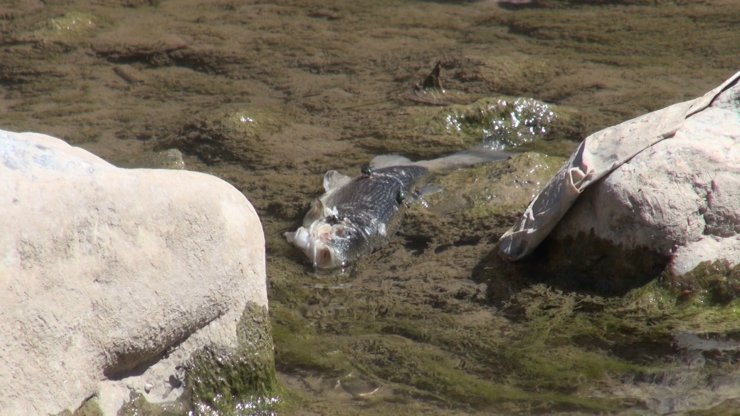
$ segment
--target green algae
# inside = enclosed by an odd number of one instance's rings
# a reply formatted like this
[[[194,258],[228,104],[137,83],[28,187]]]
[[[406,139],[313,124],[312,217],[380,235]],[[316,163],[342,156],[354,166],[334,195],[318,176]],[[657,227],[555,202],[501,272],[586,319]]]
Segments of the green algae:
[[[504,310],[509,320],[487,313],[481,321],[468,322],[461,316],[439,314],[432,305],[374,299],[375,304],[368,304],[369,299],[339,290],[329,293],[323,288],[292,284],[285,286],[284,278],[273,274],[273,322],[276,344],[276,361],[279,368],[290,368],[337,379],[348,373],[360,374],[380,386],[380,390],[442,404],[460,410],[518,413],[523,409],[556,409],[589,413],[616,410],[625,404],[619,400],[587,395],[591,387],[605,384],[605,380],[632,374],[650,373],[654,368],[615,356],[609,351],[590,345],[607,345],[613,329],[627,324],[607,323],[618,303],[594,297],[554,291],[543,285],[519,292]],[[327,307],[335,303],[355,317],[333,313]],[[396,401],[392,396],[377,399],[381,402]],[[331,278],[325,285],[337,284],[335,278]],[[594,316],[592,310],[600,310],[601,314]],[[382,313],[368,313],[380,309]],[[516,312],[517,307],[527,311]],[[297,308],[287,305],[304,305]]]
[[[276,362],[283,368],[298,369],[316,371],[329,375],[337,376],[350,371],[352,367],[347,358],[337,346],[331,337],[323,336],[313,331],[307,330],[308,322],[280,304],[276,304],[273,308],[274,329],[273,334],[276,347]]]
[[[526,285],[502,304],[503,312],[520,324],[495,351],[495,357],[509,367],[509,377],[516,385],[565,392],[591,385],[598,391],[613,380],[664,378],[678,374],[685,378],[691,371],[677,358],[685,354],[690,357],[696,353],[677,349],[677,339],[684,334],[698,334],[701,339],[720,339],[737,333],[740,328],[740,316],[738,312],[738,298],[712,303],[707,302],[698,295],[686,300],[681,290],[676,290],[673,282],[666,284],[666,280],[654,280],[646,285],[632,290],[622,297],[606,298],[577,292],[554,290],[545,284]],[[724,282],[723,277],[731,276],[732,272],[722,265],[699,266],[695,272],[708,277],[705,281]],[[708,352],[705,370],[692,370],[729,374],[730,380],[734,370],[712,360],[720,354]],[[672,395],[679,394],[665,386],[662,392],[670,403]],[[643,402],[633,402],[631,406],[649,406],[650,398],[645,397]],[[490,287],[502,287],[501,283],[491,282]],[[710,340],[706,348],[713,348]]]
[[[516,155],[505,161],[485,164],[464,169],[460,169],[435,178],[433,182],[443,188],[443,192],[430,195],[427,199],[433,211],[447,214],[453,212],[457,215],[480,219],[489,218],[499,215],[512,215],[520,212],[549,180],[566,160],[539,153],[528,152]]]
[[[262,108],[249,108],[249,106],[232,105],[231,108],[224,108],[204,113],[195,117],[184,126],[182,134],[178,134],[171,140],[166,142],[167,146],[176,147],[185,152],[197,156],[206,163],[227,162],[239,162],[248,163],[258,161],[269,147],[269,141],[272,135],[280,131],[287,123],[287,118],[273,111]]]
[[[496,150],[513,150],[538,141],[555,139],[578,140],[582,139],[578,125],[579,115],[571,108],[550,104],[529,97],[496,96],[481,98],[469,104],[457,104],[437,109],[424,108],[411,110],[414,115],[408,119],[414,123],[410,128],[426,139],[453,144],[463,147],[482,146]]]
[[[533,324],[530,330],[507,338],[507,343],[497,342],[490,332],[498,332],[493,327],[468,328],[464,335],[456,330],[454,323],[438,316],[428,320],[409,320],[387,319],[382,332],[389,335],[366,335],[350,336],[328,333],[320,337],[297,334],[287,329],[275,332],[281,334],[278,343],[282,352],[277,355],[278,362],[297,368],[308,369],[336,377],[349,372],[355,372],[375,381],[381,388],[399,391],[426,401],[434,401],[453,406],[471,406],[472,410],[495,409],[505,411],[520,408],[557,408],[592,412],[612,410],[618,405],[612,400],[583,397],[578,393],[579,387],[601,380],[607,375],[618,376],[638,367],[595,352],[584,352],[563,345],[555,346],[542,325]],[[553,335],[569,327],[565,321],[557,328],[550,328],[554,338],[562,345],[564,335]],[[317,349],[316,340],[321,339],[321,347]]]
[[[57,416],[102,416],[103,412],[98,403],[97,397],[93,396],[85,401],[82,405],[73,412],[66,411],[58,414]]]
[[[443,85],[471,101],[500,94],[535,98],[575,113],[555,118],[549,137],[520,145],[517,150],[567,157],[578,137],[668,104],[700,95],[737,69],[736,1],[721,1],[713,8],[701,3],[632,1],[589,5],[578,2],[536,2],[548,6],[510,11],[491,7],[489,2],[383,2],[383,8],[345,1],[318,9],[314,3],[299,1],[270,5],[162,2],[146,22],[188,40],[188,49],[167,58],[165,66],[133,61],[142,79],[132,84],[113,77],[115,63],[95,50],[79,47],[76,54],[7,44],[0,53],[0,77],[9,92],[3,119],[22,130],[44,130],[72,140],[95,139],[106,145],[95,149],[116,162],[133,137],[153,140],[155,149],[178,147],[208,163],[188,160],[189,168],[215,173],[238,186],[257,207],[266,232],[275,361],[281,374],[300,380],[280,392],[286,414],[402,414],[663,413],[647,406],[658,397],[616,395],[631,377],[647,380],[640,388],[684,365],[673,345],[676,331],[691,331],[707,337],[737,331],[737,304],[728,279],[708,277],[716,286],[660,280],[615,297],[599,296],[544,275],[519,275],[500,264],[482,262],[497,238],[512,222],[511,214],[523,210],[527,193],[518,194],[524,204],[499,210],[486,196],[486,183],[475,176],[506,181],[483,168],[450,176],[446,193],[477,187],[480,192],[463,192],[444,215],[414,206],[400,234],[385,248],[342,275],[316,275],[306,268],[303,258],[285,243],[281,233],[297,225],[308,201],[320,192],[320,177],[324,170],[338,168],[354,172],[374,154],[397,152],[413,158],[434,157],[466,148],[482,140],[483,123],[463,134],[448,134],[444,124],[427,125],[443,108],[401,107],[392,101],[442,58],[450,62],[443,69]],[[302,128],[292,136],[280,134],[290,127],[281,114],[258,104],[226,104],[265,96],[305,113],[311,124],[327,127],[319,132]],[[335,384],[351,375],[380,384],[380,392],[367,398],[339,397]],[[124,27],[141,20],[143,14],[116,6],[95,11]],[[209,375],[203,397],[211,403],[229,387]],[[732,414],[738,401],[727,400],[696,414]],[[277,146],[295,147],[308,156],[296,160]],[[43,7],[60,13],[80,2],[71,1]],[[0,22],[1,26],[40,27],[11,19]],[[428,196],[443,212],[445,194]],[[266,128],[241,122],[242,117],[263,120]],[[313,376],[327,383],[326,390],[306,382]],[[534,191],[537,180],[525,181],[526,189]],[[334,153],[313,152],[316,147],[334,149]],[[141,5],[153,2],[134,0],[122,4]],[[204,357],[218,359],[220,351]]]
[[[618,298],[589,293],[578,280],[560,281],[568,274],[539,277],[535,268],[526,272],[500,261],[478,265],[482,272],[475,277],[486,284],[490,300],[500,311],[455,302],[455,297],[465,298],[470,292],[451,290],[450,297],[433,295],[427,300],[403,291],[398,299],[390,292],[378,292],[377,282],[387,278],[398,283],[398,272],[384,273],[376,263],[369,281],[361,281],[365,273],[331,276],[318,281],[299,271],[299,275],[313,283],[301,284],[289,277],[291,266],[281,265],[277,275],[273,268],[273,319],[278,367],[319,374],[337,383],[348,374],[357,375],[380,389],[373,406],[388,406],[399,395],[451,408],[450,412],[499,412],[509,414],[543,411],[586,413],[614,412],[627,408],[642,412],[655,410],[648,397],[613,396],[607,392],[617,387],[627,389],[642,385],[630,381],[679,377],[687,371],[677,357],[685,353],[675,347],[680,334],[731,334],[738,329],[737,301],[709,304],[681,300],[687,285],[662,278],[629,290]],[[428,207],[413,206],[407,214],[402,233],[411,237],[435,233],[415,264],[424,264],[448,242],[468,238],[485,225],[518,213],[565,159],[534,153],[522,153],[506,161],[457,170],[433,178],[445,190],[427,197]],[[711,282],[724,294],[732,284],[727,266],[706,267],[702,278],[692,280]],[[444,292],[445,281],[420,272],[431,284],[415,283],[405,290]],[[705,370],[722,374],[733,371],[709,361]],[[677,391],[666,388],[658,391],[658,401],[669,400]],[[359,414],[375,414],[367,408]]]
[[[686,303],[700,306],[711,305],[722,305],[732,302],[740,297],[740,265],[731,266],[727,260],[719,260],[711,262],[703,262],[695,267],[692,271],[678,276],[668,271],[663,274],[661,280],[666,288]]]
[[[91,34],[90,33],[98,27],[99,18],[91,14],[82,12],[71,11],[59,16],[50,18],[31,34],[31,38],[42,43],[62,43],[67,44],[81,41]]]
[[[660,327],[666,332],[678,332],[720,334],[732,334],[740,331],[740,292],[737,291],[740,278],[740,265],[731,266],[726,260],[699,263],[692,271],[677,277],[667,270],[660,277],[641,288],[631,292],[624,298],[628,305],[648,315],[662,316]]]
[[[143,415],[150,416],[180,416],[188,414],[187,406],[183,402],[178,402],[162,404],[153,404],[148,402],[142,394],[133,394],[132,392],[130,400],[122,406],[118,413],[119,416],[139,416]]]
[[[582,399],[558,393],[541,393],[502,383],[476,375],[462,367],[459,358],[429,343],[419,343],[404,337],[383,337],[367,336],[353,345],[361,354],[356,355],[356,365],[361,369],[387,381],[413,387],[408,393],[424,398],[454,404],[466,404],[474,409],[505,408],[513,402],[527,402],[534,407],[556,404],[584,410],[605,410],[610,408],[608,401]]]
[[[272,335],[269,316],[265,307],[249,303],[245,309],[237,328],[238,348],[236,352],[206,347],[192,356],[185,382],[187,390],[187,396],[192,406],[194,414],[205,415],[247,415],[270,410],[277,405],[277,386],[275,376]]]
[[[737,415],[737,412],[740,407],[740,399],[729,399],[719,404],[708,409],[696,410],[691,411],[684,413],[688,416],[733,416]]]
[[[216,117],[212,118],[213,122],[221,127],[221,128],[248,135],[257,135],[261,133],[269,133],[279,131],[284,124],[275,114],[262,109],[254,109],[252,110],[242,109],[237,110],[225,113],[219,113]]]
[[[268,311],[264,306],[248,303],[237,326],[237,337],[238,345],[235,349],[211,346],[206,346],[193,354],[186,366],[184,383],[185,391],[181,398],[174,402],[158,404],[149,403],[141,394],[135,394],[118,413],[122,415],[159,415],[163,416],[190,415],[230,415],[234,416],[270,413],[280,406],[280,389],[276,380],[271,326]]]

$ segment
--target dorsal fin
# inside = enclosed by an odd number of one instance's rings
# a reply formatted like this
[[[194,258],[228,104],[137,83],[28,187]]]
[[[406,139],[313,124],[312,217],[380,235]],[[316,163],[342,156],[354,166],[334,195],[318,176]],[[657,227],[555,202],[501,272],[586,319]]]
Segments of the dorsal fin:
[[[335,170],[328,170],[324,176],[323,185],[325,192],[329,192],[342,186],[350,182],[352,178],[343,174],[342,174]]]

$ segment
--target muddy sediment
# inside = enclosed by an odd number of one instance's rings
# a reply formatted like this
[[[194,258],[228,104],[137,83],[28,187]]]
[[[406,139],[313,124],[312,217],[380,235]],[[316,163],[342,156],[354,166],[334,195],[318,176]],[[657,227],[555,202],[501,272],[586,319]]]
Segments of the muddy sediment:
[[[279,411],[285,414],[451,414],[612,413],[730,412],[740,392],[735,344],[740,330],[735,286],[737,271],[714,267],[703,281],[720,282],[706,288],[667,277],[645,276],[640,284],[615,297],[581,285],[562,285],[547,276],[522,276],[486,260],[497,240],[548,175],[587,133],[704,93],[737,70],[740,39],[736,26],[740,5],[732,0],[711,3],[634,1],[616,2],[542,1],[501,7],[493,1],[253,2],[150,1],[54,2],[15,0],[0,7],[0,128],[48,133],[85,148],[120,166],[143,166],[169,148],[181,151],[184,167],[217,175],[240,189],[258,209],[266,233],[270,306],[278,376],[283,386]],[[281,234],[297,227],[310,201],[321,193],[321,177],[330,168],[353,176],[376,154],[397,153],[415,159],[436,157],[469,147],[473,139],[439,130],[432,122],[444,111],[504,96],[533,98],[562,110],[548,136],[522,145],[515,160],[433,178],[446,192],[429,196],[429,208],[411,207],[399,233],[385,246],[342,273],[316,274]],[[439,64],[439,82],[425,85],[424,80]],[[419,86],[432,91],[419,96]]]

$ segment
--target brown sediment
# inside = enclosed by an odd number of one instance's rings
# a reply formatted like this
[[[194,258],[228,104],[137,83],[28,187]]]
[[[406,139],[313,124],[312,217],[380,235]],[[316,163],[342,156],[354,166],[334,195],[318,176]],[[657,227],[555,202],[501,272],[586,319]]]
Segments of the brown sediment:
[[[453,135],[429,134],[418,126],[449,104],[470,104],[487,97],[528,96],[566,110],[556,137],[523,145],[527,150],[566,156],[579,137],[662,106],[701,95],[737,70],[740,41],[734,18],[740,14],[738,1],[720,0],[708,5],[691,2],[614,1],[591,5],[576,1],[535,2],[515,10],[499,8],[495,2],[376,1],[318,3],[306,0],[272,2],[136,0],[48,3],[18,0],[0,10],[0,129],[46,132],[82,146],[116,164],[135,167],[168,147],[182,150],[186,167],[215,174],[237,186],[260,213],[267,241],[268,275],[277,368],[285,386],[285,410],[308,414],[406,414],[662,412],[655,404],[682,395],[668,385],[646,397],[634,389],[656,386],[643,380],[668,374],[663,365],[688,368],[670,344],[675,330],[737,332],[737,300],[727,299],[735,287],[722,283],[712,288],[723,302],[705,309],[696,303],[675,301],[675,293],[653,283],[615,299],[593,295],[516,276],[503,265],[483,261],[517,213],[517,204],[496,203],[498,196],[484,181],[495,183],[519,199],[543,184],[524,175],[527,164],[474,168],[437,179],[449,193],[430,196],[431,209],[412,208],[397,238],[344,274],[316,275],[281,234],[297,225],[311,200],[321,193],[322,173],[333,168],[354,176],[377,153],[399,153],[414,159],[428,159],[464,149],[471,143]],[[433,90],[422,102],[406,99],[438,62],[441,73],[424,86]],[[723,394],[698,383],[703,408],[723,408]],[[721,377],[738,375],[727,362],[709,360],[701,370]],[[335,386],[346,380],[360,380],[357,394]],[[723,385],[723,391],[738,392],[738,385]]]

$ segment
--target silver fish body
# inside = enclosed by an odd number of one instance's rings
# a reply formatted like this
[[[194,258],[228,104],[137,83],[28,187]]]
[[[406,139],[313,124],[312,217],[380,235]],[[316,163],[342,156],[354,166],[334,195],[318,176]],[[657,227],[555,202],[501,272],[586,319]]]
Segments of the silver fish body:
[[[286,232],[285,237],[308,256],[315,268],[327,269],[344,267],[361,256],[383,245],[398,228],[406,198],[413,195],[421,180],[430,174],[472,165],[506,159],[511,154],[484,148],[474,148],[435,159],[415,161],[396,155],[378,155],[369,163],[373,168],[364,170],[363,175],[351,178],[331,169],[324,177],[325,194],[315,200],[303,221],[303,225],[294,232]]]
[[[285,233],[286,238],[305,253],[316,268],[325,269],[344,267],[362,255],[382,246],[398,228],[405,198],[413,193],[415,185],[430,172],[426,167],[415,165],[400,165],[368,170],[361,176],[350,178],[333,171],[328,171],[324,178],[324,186],[326,193],[316,200],[304,218],[303,225],[294,232]]]

